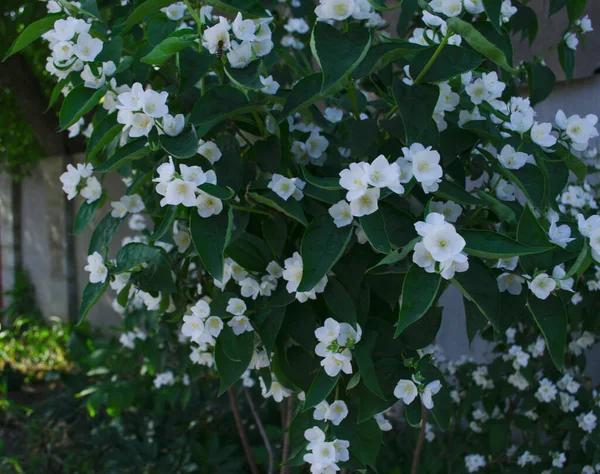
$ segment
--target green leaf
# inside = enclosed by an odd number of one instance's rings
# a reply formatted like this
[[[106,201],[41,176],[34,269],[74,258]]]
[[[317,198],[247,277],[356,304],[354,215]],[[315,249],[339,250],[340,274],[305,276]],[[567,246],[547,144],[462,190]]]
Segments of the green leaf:
[[[568,16],[569,20],[569,24],[571,25],[583,15],[585,11],[587,3],[587,0],[568,0],[566,5],[567,7]]]
[[[587,174],[587,167],[583,161],[572,153],[567,148],[557,143],[554,147],[555,151],[554,152],[572,172],[576,175],[579,180],[584,180]]]
[[[365,28],[360,28],[344,33],[325,22],[316,22],[312,32],[311,41],[311,50],[322,70],[322,81],[321,94],[325,94],[344,80],[359,64],[364,59],[371,43],[370,31]]]
[[[231,327],[225,325],[218,338],[222,341],[222,346],[226,356],[231,360],[236,362],[243,361],[247,356],[248,351],[254,349],[254,331],[248,331],[238,335],[234,333]]]
[[[387,400],[384,395],[378,382],[369,346],[365,342],[367,341],[361,341],[354,347],[354,354],[361,376],[361,378],[365,386],[374,394],[383,400]]]
[[[458,34],[475,50],[500,66],[507,71],[511,73],[518,72],[508,64],[507,59],[503,51],[496,46],[491,42],[482,34],[470,24],[456,17],[452,17],[447,19],[447,24],[451,31]]]
[[[253,333],[248,333],[253,338],[243,338],[241,348],[243,350],[241,360],[235,361],[228,358],[223,348],[224,342],[218,337],[215,349],[215,363],[220,379],[220,385],[218,395],[219,397],[229,388],[239,380],[248,367],[251,361],[254,349],[254,344]]]
[[[123,273],[131,270],[158,257],[163,254],[164,250],[159,247],[152,247],[143,243],[133,242],[121,248],[117,256],[116,262],[115,273]]]
[[[502,31],[501,12],[502,0],[483,0],[484,9],[489,21],[491,22],[495,29],[501,32]]]
[[[565,73],[566,78],[567,82],[572,79],[575,65],[575,52],[567,46],[565,41],[563,40],[557,47],[560,65]]]
[[[519,221],[517,231],[517,240],[522,243],[532,246],[546,247],[551,248],[552,245],[549,241],[546,231],[541,227],[530,206],[526,205]],[[551,250],[534,255],[522,256],[519,261],[522,268],[528,273],[534,272],[536,268],[544,269],[549,267],[552,263],[552,255]]]
[[[392,251],[386,229],[384,218],[381,212],[376,212],[369,215],[363,216],[359,218],[360,225],[367,237],[374,250],[380,253],[388,254]]]
[[[264,237],[271,249],[274,256],[278,259],[282,257],[287,238],[287,225],[284,218],[277,216],[273,216],[262,221],[262,232]]]
[[[101,197],[92,203],[88,203],[87,201],[83,202],[75,218],[74,227],[73,233],[76,235],[79,234],[85,230],[91,222],[96,211],[104,204],[105,200],[105,193]]]
[[[177,211],[177,206],[171,205],[167,205],[165,210],[165,214],[158,225],[156,225],[153,233],[149,239],[153,241],[159,240],[166,234],[173,231],[173,225]]]
[[[103,163],[94,169],[95,172],[107,172],[118,168],[128,162],[144,157],[151,151],[149,146],[147,146],[147,139],[143,136],[128,143],[119,149],[116,153]]]
[[[197,101],[191,113],[189,122],[196,126],[219,122],[232,116],[246,113],[251,111],[255,108],[257,104],[251,104],[243,93],[237,89],[227,86],[216,86],[211,89]]]
[[[95,107],[106,93],[106,86],[96,90],[88,88],[81,84],[71,90],[63,102],[59,115],[59,119],[61,130],[65,130],[76,122]]]
[[[168,154],[180,159],[185,159],[193,157],[197,154],[198,144],[198,139],[194,127],[190,127],[190,128],[174,138],[166,134],[160,136],[159,140],[161,146]]]
[[[109,212],[100,222],[93,232],[88,249],[88,255],[90,255],[97,251],[101,253],[103,249],[110,244],[120,225],[123,220],[122,218],[114,218]]]
[[[321,88],[323,75],[320,73],[316,73],[304,77],[296,84],[288,96],[284,104],[282,112],[279,118],[279,123],[283,122],[288,117],[303,108],[305,108],[311,105],[321,97]]]
[[[268,264],[273,258],[270,248],[266,242],[254,235],[246,232],[229,245],[226,250],[226,255],[230,257],[237,263],[247,270],[258,272],[264,272]]]
[[[209,183],[204,183],[200,185],[199,184],[198,188],[210,195],[222,200],[228,200],[232,198],[236,193],[230,188],[224,188],[220,186]]]
[[[542,211],[547,207],[548,195],[548,178],[544,173],[542,167],[531,164],[527,164],[518,170],[514,170],[502,169],[503,173],[515,184],[521,189],[528,199],[538,210]]]
[[[103,283],[88,283],[83,291],[81,303],[79,313],[78,324],[82,323],[87,315],[90,309],[95,305],[107,288],[110,280],[108,275],[106,279]]]
[[[310,224],[305,231],[300,246],[300,252],[303,262],[303,271],[302,278],[297,291],[302,292],[312,290],[317,284],[329,271],[341,256],[349,242],[352,234],[352,229],[350,225],[343,228],[339,228],[335,225],[331,217],[327,214],[316,217]]]
[[[459,232],[467,242],[463,251],[469,255],[493,259],[507,258],[516,256],[540,253],[551,249],[551,247],[532,247],[516,241],[505,235],[496,232],[481,230],[464,229]]]
[[[553,90],[556,83],[556,77],[552,70],[545,65],[530,63],[526,63],[526,67],[528,72],[528,85],[531,105],[533,106],[541,102],[547,98]]]
[[[253,18],[268,17],[268,15],[264,7],[257,0],[206,0],[205,4],[212,6],[216,9],[234,16],[239,12],[243,13],[244,18],[249,17]]]
[[[500,201],[496,198],[487,193],[480,189],[477,193],[482,200],[486,203],[494,214],[498,217],[501,222],[507,222],[511,225],[517,225],[516,216],[514,212],[511,208]]]
[[[148,64],[159,66],[163,65],[173,56],[180,51],[188,47],[193,47],[197,45],[193,40],[185,37],[168,37],[151,50],[148,54],[141,58],[141,62]]]
[[[544,301],[529,293],[527,300],[528,307],[543,335],[551,357],[557,369],[562,372],[564,361],[564,353],[567,340],[567,317],[566,310],[561,300],[557,295],[551,294]]]
[[[248,195],[251,199],[259,203],[277,210],[301,223],[302,225],[307,226],[308,222],[304,214],[302,207],[299,202],[291,198],[285,201],[276,194],[270,190],[260,194],[253,192],[249,192]]]
[[[133,270],[145,264],[140,270],[132,274],[131,279],[132,283],[139,288],[145,291],[174,292],[176,289],[171,272],[169,261],[165,250],[159,247],[151,247],[145,244],[134,242],[121,248],[117,256],[117,265],[115,269],[115,273],[120,273]]]
[[[394,338],[398,337],[403,332],[405,328],[419,320],[429,309],[433,304],[436,298],[441,281],[441,275],[436,273],[429,273],[414,263],[410,268],[404,280],[400,300],[400,305],[398,323],[394,336]]]
[[[480,333],[488,326],[488,321],[481,311],[480,311],[475,303],[465,297],[463,301],[465,312],[466,331],[470,346],[478,332]]]
[[[180,81],[179,84],[179,93],[183,94],[195,88],[195,86],[200,80],[204,76],[211,70],[216,60],[216,56],[211,54],[205,49],[199,52],[193,49],[184,49],[178,53],[178,60],[177,62]]]
[[[54,27],[54,23],[59,19],[64,18],[64,14],[56,14],[47,16],[28,25],[24,30],[14,41],[8,50],[3,60],[4,61],[14,54],[22,50]]]
[[[352,74],[353,79],[358,79],[370,75],[386,66],[391,62],[424,49],[423,46],[409,42],[405,40],[395,40],[392,42],[378,44],[371,46],[361,63],[355,69]]]
[[[482,201],[468,192],[462,187],[452,182],[443,179],[439,185],[438,191],[435,193],[438,197],[453,201],[453,202],[464,205],[481,205]]]
[[[278,308],[261,308],[261,310],[257,312],[256,319],[258,324],[258,328],[257,330],[263,344],[268,355],[272,353],[274,344],[283,322],[285,316],[286,306]]]
[[[313,408],[326,399],[338,382],[339,374],[337,376],[333,377],[328,376],[323,368],[320,368],[307,393],[303,408],[303,412]]]
[[[382,433],[376,421],[373,418],[357,425],[355,413],[351,413],[338,427],[332,426],[335,438],[347,440],[352,447],[352,454],[363,464],[375,468],[378,454],[382,443]]]
[[[304,165],[300,165],[303,176],[306,182],[316,187],[327,190],[339,190],[343,189],[339,184],[339,178],[330,178],[318,177],[312,174]]]
[[[348,323],[355,327],[357,322],[357,312],[352,298],[343,285],[335,278],[330,278],[323,294],[326,305],[333,314],[337,321],[343,321]]]
[[[124,27],[120,34],[122,35],[128,31],[133,27],[143,22],[146,17],[154,13],[158,13],[161,8],[166,7],[173,3],[172,0],[147,0],[140,4],[134,9],[125,22]]]
[[[500,294],[495,276],[485,263],[477,258],[473,257],[469,259],[469,268],[466,272],[456,273],[453,282],[467,299],[475,304],[479,310],[490,322],[497,331],[500,326],[499,320],[500,314]]]
[[[224,70],[228,77],[239,87],[255,90],[260,90],[264,87],[260,80],[259,71],[261,64],[261,60],[255,60],[244,68],[233,68],[228,64],[225,65]]]
[[[105,116],[95,128],[88,142],[86,150],[86,163],[94,159],[97,154],[108,144],[121,133],[123,126],[122,124],[118,124],[116,120],[117,114],[116,112]]]
[[[424,84],[419,84],[411,86],[407,85],[399,79],[395,79],[393,86],[393,91],[394,99],[403,123],[405,132],[405,144],[411,144],[416,141],[420,135],[427,127],[433,115],[434,110],[438,100],[440,91],[438,85]]]
[[[579,279],[581,274],[585,270],[584,267],[586,264],[589,265],[589,260],[591,257],[590,247],[585,242],[576,260],[567,272],[563,278],[563,279],[567,279],[572,277],[577,274]]]
[[[208,272],[216,279],[221,281],[223,277],[224,259],[224,253],[231,236],[233,220],[233,213],[231,208],[230,208],[208,218],[202,218],[197,212],[191,211],[190,226],[191,239],[203,265]]]
[[[481,64],[483,60],[480,55],[470,50],[458,46],[450,45],[446,45],[441,51],[431,66],[421,79],[421,83],[445,81],[450,79],[456,76],[470,71],[476,68]],[[410,62],[410,71],[411,77],[416,78],[421,72],[432,58],[438,47],[437,45],[418,52]]]
[[[420,319],[406,328],[401,335],[400,340],[408,348],[414,350],[421,349],[431,344],[434,340],[441,326],[443,309],[442,307],[431,307]]]

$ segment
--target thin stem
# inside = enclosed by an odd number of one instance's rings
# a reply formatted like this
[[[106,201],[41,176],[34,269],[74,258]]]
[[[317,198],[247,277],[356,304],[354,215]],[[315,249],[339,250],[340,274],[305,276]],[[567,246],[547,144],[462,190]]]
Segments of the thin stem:
[[[386,114],[384,118],[386,120],[390,119],[393,115],[398,109],[397,105],[394,105]]]
[[[236,205],[230,204],[230,208],[245,212],[260,214],[268,216],[271,216],[271,214],[267,212],[259,210]]]
[[[267,474],[273,474],[274,462],[274,457],[273,450],[271,444],[267,435],[263,424],[256,409],[250,393],[248,389],[245,386],[243,389],[244,393],[262,439],[268,454],[268,469]]]
[[[253,111],[252,114],[263,138],[266,138],[267,134],[267,132],[260,119],[260,118],[259,114],[255,111]]]
[[[255,461],[250,445],[237,404],[236,396],[232,388],[227,390],[233,415],[235,420],[236,426],[245,454],[250,470],[252,474],[260,474]]]
[[[199,27],[203,24],[200,18],[195,10],[191,5],[189,1],[190,0],[183,0],[190,14]]]
[[[446,34],[436,50],[426,65],[413,82],[413,86],[414,85],[418,84],[423,77],[433,64],[450,38],[451,34],[450,30],[448,29]]]
[[[289,429],[291,422],[293,414],[294,406],[294,400],[292,394],[287,400],[287,404],[283,403],[281,405],[282,412],[281,410],[282,429],[284,432],[283,445],[282,452],[282,466],[280,472],[280,474],[291,474],[291,468],[287,466],[283,466],[284,463],[288,460],[290,449]]]
[[[411,474],[417,474],[419,466],[421,453],[424,445],[425,431],[427,423],[428,415],[428,411],[426,407],[422,405],[422,418],[416,447],[415,448],[411,470]]]

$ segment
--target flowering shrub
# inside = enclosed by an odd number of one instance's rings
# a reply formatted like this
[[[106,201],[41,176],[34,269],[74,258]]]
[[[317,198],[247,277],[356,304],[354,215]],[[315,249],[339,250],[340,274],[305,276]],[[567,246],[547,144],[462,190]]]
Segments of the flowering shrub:
[[[264,398],[300,400],[288,432],[291,450],[283,459],[289,467],[309,463],[312,474],[375,468],[384,432],[393,427],[383,414],[402,399],[407,423],[420,428],[411,470],[417,473],[424,439],[444,441],[441,452],[454,472],[559,467],[595,472],[596,409],[589,385],[583,378],[583,352],[594,340],[596,300],[589,293],[600,286],[591,263],[600,263],[600,218],[595,214],[597,193],[585,176],[598,163],[593,152],[580,159],[597,133],[597,116],[556,114],[555,123],[540,123],[532,106],[548,97],[556,78],[540,59],[513,67],[510,34],[520,32],[535,41],[538,19],[524,1],[435,0],[403,7],[398,25],[388,25],[381,15],[388,7],[379,0],[322,0],[317,4],[223,0],[110,2],[49,0],[49,16],[27,27],[8,53],[15,53],[41,36],[49,45],[47,71],[58,79],[52,103],[64,95],[59,115],[61,128],[88,136],[86,162],[69,168],[60,178],[69,200],[81,195],[85,200],[76,216],[75,233],[83,231],[107,201],[112,207],[92,233],[87,268],[91,278],[82,295],[81,320],[109,287],[116,293],[114,309],[129,316],[121,344],[132,349],[162,328],[179,332],[179,343],[189,347],[189,361],[219,375],[221,396],[240,380],[249,387],[258,379]],[[452,284],[463,294],[470,338],[479,331],[495,343],[496,356],[488,366],[447,362],[430,348],[442,321],[438,298]],[[574,50],[581,35],[592,30],[583,1],[552,2],[552,13],[566,5],[570,24],[557,50],[568,78],[573,74]],[[191,382],[182,360],[154,363],[152,384],[158,390]],[[116,255],[109,255],[108,245],[125,220],[137,235],[126,239]],[[101,179],[118,174],[126,186],[125,196],[107,196]],[[383,29],[389,26],[403,34],[414,13],[407,40],[393,38]],[[133,325],[131,315],[143,307],[152,316]],[[530,97],[520,96],[521,84],[528,86]],[[437,436],[430,421],[449,434]]]

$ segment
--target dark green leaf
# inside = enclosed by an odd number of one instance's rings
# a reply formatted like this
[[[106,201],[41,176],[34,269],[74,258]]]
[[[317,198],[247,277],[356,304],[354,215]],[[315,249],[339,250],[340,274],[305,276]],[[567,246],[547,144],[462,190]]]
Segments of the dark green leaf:
[[[383,68],[391,62],[424,49],[423,46],[403,40],[396,40],[392,42],[377,44],[371,47],[362,61],[351,74],[355,80],[371,74]]]
[[[398,337],[403,332],[405,328],[419,320],[429,309],[435,301],[441,281],[441,275],[436,273],[429,273],[414,263],[410,268],[404,280],[400,300],[400,305],[398,323],[394,336],[394,338]]]
[[[194,127],[190,127],[190,128],[174,138],[166,134],[160,136],[159,140],[162,147],[168,154],[176,158],[182,159],[191,158],[197,154],[198,144],[198,139]]]
[[[91,238],[88,250],[88,256],[95,252],[102,252],[103,248],[108,246],[116,233],[123,219],[121,218],[114,218],[109,212],[100,222],[96,228],[95,228]]]
[[[371,352],[369,347],[363,340],[354,347],[354,354],[361,376],[361,378],[365,386],[374,394],[383,400],[387,400],[382,392],[375,372],[375,368],[371,356]]]
[[[485,12],[489,20],[492,24],[496,30],[501,31],[502,24],[501,19],[501,12],[502,0],[483,0],[483,4]]]
[[[96,90],[88,88],[81,84],[71,90],[63,102],[59,115],[59,119],[61,130],[65,130],[76,122],[95,107],[106,93],[106,86]]]
[[[483,258],[497,259],[513,257],[519,255],[529,255],[544,252],[552,247],[532,247],[518,242],[505,235],[496,232],[481,230],[464,229],[459,232],[466,241],[466,245],[464,249],[465,253]]]
[[[143,22],[146,17],[154,13],[158,12],[161,8],[166,7],[173,3],[171,0],[147,0],[140,4],[134,9],[125,22],[125,28],[121,32],[121,36],[133,27]]]
[[[207,0],[205,4],[212,6],[218,10],[219,10],[234,16],[239,12],[243,13],[244,18],[249,17],[253,18],[268,17],[268,15],[264,7],[257,0]]]
[[[117,152],[104,162],[95,168],[94,169],[95,172],[107,172],[118,168],[126,163],[146,156],[151,150],[149,146],[147,146],[147,140],[144,136],[134,140],[119,148]]]
[[[360,225],[368,238],[369,242],[376,251],[385,254],[391,253],[391,248],[386,229],[384,218],[381,212],[376,212],[369,215],[363,216],[359,218]]]
[[[216,279],[221,281],[223,277],[224,259],[224,253],[230,239],[232,230],[233,216],[232,209],[230,208],[208,218],[202,218],[197,212],[191,211],[190,226],[191,239],[203,265],[208,272]]]
[[[327,214],[315,218],[306,229],[302,238],[300,249],[303,262],[303,270],[302,279],[298,288],[298,292],[308,291],[312,290],[317,283],[325,276],[341,256],[350,240],[352,233],[351,225],[343,228],[339,228],[335,225],[331,217]]]
[[[442,180],[435,195],[462,205],[478,205],[482,204],[482,201],[468,192],[462,187],[450,181]]]
[[[197,126],[212,123],[216,123],[237,114],[243,114],[249,112],[255,108],[257,104],[250,104],[246,96],[240,90],[227,86],[216,86],[210,90],[196,102],[190,116],[190,123]]]
[[[262,221],[262,230],[263,236],[269,245],[273,253],[276,258],[281,258],[282,256],[287,238],[287,227],[285,219],[278,216],[273,216]]]
[[[357,321],[357,312],[352,298],[342,284],[335,278],[330,278],[323,294],[327,306],[334,315],[337,321],[343,321],[355,326]]]
[[[82,299],[79,312],[78,324],[81,324],[84,320],[88,313],[91,308],[95,305],[107,288],[110,281],[108,275],[106,279],[103,283],[88,283],[85,288],[82,295]]]
[[[271,354],[278,334],[283,322],[285,315],[286,307],[282,307],[280,308],[262,308],[260,312],[256,316],[258,327],[257,331],[266,350],[267,354]]]
[[[246,344],[242,347],[245,351],[242,359],[238,361],[234,361],[228,358],[223,349],[223,341],[218,337],[215,349],[215,364],[219,373],[220,381],[220,386],[218,394],[220,396],[229,388],[239,380],[248,367],[252,358],[254,348],[253,339],[248,338],[244,338],[244,341],[251,341],[253,344]],[[252,336],[254,334],[248,333]]]
[[[259,78],[259,71],[261,64],[261,60],[255,60],[244,68],[232,68],[228,63],[224,69],[226,74],[237,86],[248,89],[259,90],[264,87]]]
[[[193,47],[197,44],[191,39],[183,37],[168,37],[155,47],[145,56],[141,58],[141,62],[152,65],[161,66],[169,60],[173,56],[180,51],[188,47]]]
[[[320,368],[307,393],[303,408],[303,412],[313,408],[326,399],[338,382],[339,375],[332,377],[328,376],[323,368]]]
[[[253,192],[249,192],[248,196],[255,201],[259,203],[272,208],[296,220],[305,226],[308,225],[303,209],[299,202],[291,198],[285,201],[276,194],[270,190],[260,194]]]
[[[103,196],[91,203],[86,202],[88,201],[83,202],[75,218],[73,234],[77,235],[84,231],[88,226],[92,220],[95,213],[104,203],[105,199],[105,195],[101,195]]]
[[[177,211],[177,206],[171,205],[166,205],[165,213],[159,224],[155,228],[153,233],[149,239],[153,241],[159,240],[166,234],[173,231],[173,225]]]
[[[441,51],[431,66],[421,79],[421,83],[426,82],[435,82],[444,81],[477,68],[483,61],[482,57],[473,51],[458,46],[446,45]],[[412,78],[417,78],[421,72],[437,50],[438,46],[436,45],[418,52],[410,62],[410,73]]]
[[[542,300],[531,294],[528,297],[528,307],[543,335],[551,357],[558,370],[562,372],[563,368],[565,347],[567,339],[567,317],[566,310],[561,300],[557,295],[551,294],[546,299]]]
[[[567,46],[564,40],[557,47],[558,51],[559,61],[562,68],[565,73],[566,78],[567,82],[572,79],[575,65],[575,52]]]
[[[288,96],[285,103],[281,114],[279,118],[280,123],[287,119],[288,116],[292,115],[296,112],[311,105],[319,99],[323,77],[321,73],[316,73],[304,77],[296,84]]]
[[[528,71],[528,83],[531,105],[533,106],[541,102],[548,97],[554,88],[556,81],[556,77],[550,68],[542,64],[525,63]]]
[[[95,128],[88,142],[86,153],[86,162],[90,162],[102,149],[104,147],[120,134],[123,127],[123,125],[116,122],[117,112],[105,116]]]
[[[405,131],[405,143],[410,144],[416,141],[419,136],[427,127],[431,119],[438,100],[440,91],[438,85],[423,84],[419,84],[411,86],[407,85],[399,79],[395,79],[393,88],[394,99],[403,123]]]
[[[22,50],[54,27],[54,23],[59,19],[64,18],[64,14],[53,14],[45,17],[32,23],[25,28],[14,41],[8,50],[3,60],[4,61],[12,55]]]

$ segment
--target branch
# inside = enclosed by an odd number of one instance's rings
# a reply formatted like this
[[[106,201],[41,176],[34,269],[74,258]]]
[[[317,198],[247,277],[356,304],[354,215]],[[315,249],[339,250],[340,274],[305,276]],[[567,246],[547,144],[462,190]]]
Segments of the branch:
[[[274,456],[272,447],[261,420],[253,402],[251,395],[249,391],[246,387],[243,387],[243,391],[258,428],[260,434],[263,441],[268,454],[269,461],[267,474],[273,474],[274,462]]]
[[[255,461],[245,429],[237,405],[236,395],[231,387],[227,391],[230,401],[231,408],[233,413],[238,433],[252,474],[260,474]]]
[[[425,434],[425,430],[427,423],[428,415],[428,411],[426,407],[422,405],[422,418],[417,443],[414,454],[413,461],[411,469],[411,474],[417,474],[419,466],[421,453],[424,445]]]
[[[281,405],[281,417],[282,431],[284,431],[282,454],[282,458],[280,474],[291,474],[291,467],[282,465],[288,460],[290,448],[289,428],[293,414],[294,406],[293,393],[287,400],[287,405],[284,401]]]

